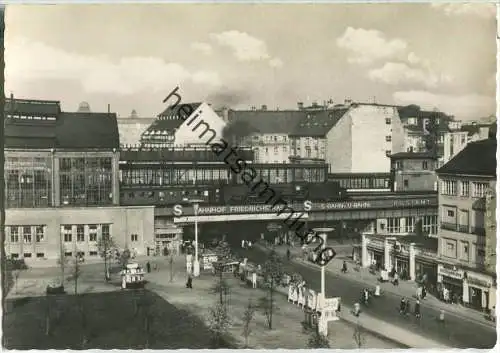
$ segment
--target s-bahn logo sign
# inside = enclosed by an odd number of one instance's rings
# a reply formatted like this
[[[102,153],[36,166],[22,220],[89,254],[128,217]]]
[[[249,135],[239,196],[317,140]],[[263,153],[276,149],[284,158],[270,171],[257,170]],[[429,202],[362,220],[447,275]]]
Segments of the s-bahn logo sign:
[[[424,198],[401,200],[382,199],[353,201],[317,203],[307,200],[302,203],[289,203],[288,205],[298,212],[343,211],[365,209],[389,209],[408,208],[437,206],[437,197]],[[213,206],[199,206],[197,212],[197,216],[210,215],[252,214],[269,213],[275,213],[277,209],[273,209],[273,205],[267,204],[259,204],[255,205],[229,205]],[[177,204],[167,214],[179,217],[185,215],[194,215],[193,206],[183,205]]]

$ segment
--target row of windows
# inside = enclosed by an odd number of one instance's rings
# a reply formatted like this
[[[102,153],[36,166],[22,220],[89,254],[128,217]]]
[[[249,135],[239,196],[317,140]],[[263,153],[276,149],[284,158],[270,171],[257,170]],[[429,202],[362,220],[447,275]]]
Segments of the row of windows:
[[[480,198],[486,196],[486,193],[489,187],[489,183],[481,182],[459,181],[445,179],[441,181],[441,195],[447,195],[454,196],[458,195],[463,197],[467,197],[471,196],[475,198]],[[471,191],[471,183],[472,185],[472,194]]]
[[[395,164],[395,169],[398,170],[403,170],[404,168],[404,161],[397,161]],[[423,170],[427,170],[429,169],[429,165],[428,161],[422,161],[421,163],[421,167]],[[414,164],[415,162],[411,163]]]
[[[106,237],[110,236],[110,224],[95,224],[91,225],[61,225],[61,235],[65,243],[70,243],[76,240],[76,242],[84,242],[87,240],[90,242],[97,242],[98,239],[103,236]]]
[[[228,181],[231,176],[231,171],[227,168],[216,168],[212,169],[204,168],[193,169],[187,168],[181,168],[157,169],[146,168],[142,169],[120,170],[120,180],[123,185],[168,185],[191,184],[196,184],[196,182],[211,181]]]
[[[416,220],[415,217],[405,217],[403,223],[403,219],[399,218],[387,218],[387,232],[395,234],[400,233],[414,233],[415,231]],[[436,235],[438,231],[437,216],[433,215],[431,216],[422,216],[422,229],[423,233]]]
[[[476,243],[472,243],[472,244],[467,241],[459,241],[452,239],[447,239],[443,239],[441,252],[443,256],[454,259],[457,259],[461,261],[468,262],[472,260],[472,255],[475,255],[476,262],[480,263],[484,262],[485,251],[482,247],[478,247]]]
[[[328,180],[339,182],[340,188],[351,189],[385,189],[389,188],[390,177],[356,177],[336,178],[334,177]]]
[[[5,225],[6,239],[10,240],[10,243],[18,243],[22,241],[24,243],[29,244],[34,242],[39,243],[43,242],[45,239],[45,233],[46,227],[43,225],[26,225],[22,226],[16,225],[11,225],[6,227]]]
[[[25,258],[32,258],[33,254],[30,252],[26,252],[22,254],[24,259]],[[36,258],[45,258],[45,253],[43,252],[38,252],[35,254]],[[18,253],[11,253],[10,256],[12,259],[16,259],[20,258],[20,254]],[[88,254],[89,256],[94,257],[98,256],[98,252],[96,251],[89,251]],[[69,251],[65,252],[64,253],[65,257],[71,257],[73,256],[73,252]],[[80,251],[78,251],[74,253],[79,256],[84,256],[86,252]]]

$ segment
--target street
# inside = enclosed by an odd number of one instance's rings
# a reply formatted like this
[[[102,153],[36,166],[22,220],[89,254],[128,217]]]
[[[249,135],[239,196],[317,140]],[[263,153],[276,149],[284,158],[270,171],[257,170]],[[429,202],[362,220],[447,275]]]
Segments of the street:
[[[437,319],[440,313],[436,310],[425,306],[425,299],[421,308],[422,317],[418,321],[414,316],[404,317],[399,314],[399,303],[402,297],[386,292],[379,298],[374,298],[368,306],[362,306],[363,312],[385,321],[399,326],[413,332],[421,334],[440,342],[458,348],[471,348],[488,349],[494,347],[496,343],[496,333],[495,328],[475,323],[457,316],[445,311],[445,325],[440,324]],[[341,297],[344,304],[351,305],[358,301],[364,284],[330,273],[326,271],[326,285],[327,297]],[[315,290],[320,291],[320,268],[314,268],[304,265],[284,260],[286,271],[290,273],[296,272],[301,274],[307,282],[308,286]],[[240,256],[247,257],[250,262],[261,263],[266,262],[267,254],[263,251],[255,248],[245,250],[241,249],[233,249]],[[413,299],[412,308],[414,303]]]

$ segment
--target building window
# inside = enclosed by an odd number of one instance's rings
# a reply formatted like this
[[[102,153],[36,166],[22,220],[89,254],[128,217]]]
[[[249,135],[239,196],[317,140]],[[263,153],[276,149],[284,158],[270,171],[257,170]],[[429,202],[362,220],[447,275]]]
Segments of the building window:
[[[11,226],[10,229],[10,237],[11,243],[18,243],[19,241],[19,227],[17,226]]]
[[[438,231],[438,223],[437,219],[438,219],[437,215],[432,215],[434,216],[424,216],[422,219],[422,229],[425,234],[431,234],[436,235]]]
[[[138,235],[136,234],[132,234],[131,237],[131,241],[133,242],[137,242],[138,240]]]
[[[470,183],[467,181],[461,181],[460,184],[460,196],[464,197],[468,197],[470,193]]]
[[[455,215],[453,210],[448,210],[447,212],[447,216],[450,217],[454,217]]]
[[[486,196],[485,195],[485,193],[488,188],[488,183],[477,182],[473,182],[472,185],[473,190],[472,191],[472,197],[478,198]]]
[[[44,241],[44,226],[36,226],[35,234],[36,236],[36,242],[38,243]]]
[[[32,241],[32,235],[31,226],[24,226],[23,229],[23,237],[24,243],[31,243]]]
[[[400,218],[388,218],[387,221],[387,232],[390,233],[401,233],[400,222]]]
[[[456,241],[447,239],[444,240],[444,244],[443,255],[446,257],[453,258],[457,258],[457,252],[456,245]]]
[[[24,258],[31,258],[32,257],[32,253],[24,253]]]
[[[461,242],[462,251],[461,252],[461,260],[467,261],[468,263],[469,259],[469,243],[467,242]]]
[[[422,169],[427,170],[428,168],[428,163],[427,161],[423,161],[422,164]]]
[[[398,170],[402,170],[403,168],[403,161],[397,161],[396,164],[396,169]]]
[[[405,188],[409,187],[409,180],[408,179],[404,179],[403,182]]]
[[[70,225],[64,225],[63,228],[63,234],[64,242],[72,242],[72,226]]]
[[[387,157],[388,155],[388,158],[391,154],[391,150],[386,150],[385,153]]]
[[[97,242],[97,225],[89,225],[89,241],[92,242]]]
[[[111,197],[112,191],[112,157],[92,157],[90,158],[60,158],[60,187],[61,201],[63,205],[104,205],[109,204],[113,201]]]
[[[72,256],[72,252],[65,252],[64,255],[66,257],[71,257]]]
[[[415,230],[415,217],[406,217],[405,220],[405,232],[408,233],[413,233]]]
[[[18,259],[19,258],[19,254],[17,253],[11,253],[10,257],[13,259]]]
[[[45,256],[45,254],[43,253],[37,253],[36,256],[38,258],[44,258]]]
[[[109,237],[110,235],[110,225],[108,224],[103,224],[101,227],[101,233],[103,237]]]
[[[391,142],[392,140],[392,136],[390,135],[389,135],[385,136],[386,143],[387,142]]]
[[[84,230],[84,226],[82,225],[77,225],[77,242],[83,242],[85,241]]]
[[[386,125],[390,125],[391,123],[391,118],[386,118],[385,121]]]
[[[89,251],[89,255],[92,256],[97,256],[98,255],[97,251]]]
[[[453,180],[442,180],[441,185],[441,194],[444,195],[456,195],[457,187],[457,182]]]

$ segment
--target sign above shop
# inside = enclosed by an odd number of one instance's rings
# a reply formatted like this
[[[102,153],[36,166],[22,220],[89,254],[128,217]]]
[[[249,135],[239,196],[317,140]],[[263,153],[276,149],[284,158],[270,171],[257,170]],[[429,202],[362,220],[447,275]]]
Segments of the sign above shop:
[[[460,269],[456,269],[444,267],[443,265],[438,265],[438,275],[443,276],[444,276],[460,280],[464,278],[464,271]]]
[[[467,283],[472,286],[476,285],[485,288],[490,288],[492,285],[492,279],[487,277],[479,276],[473,273],[468,272],[467,275]]]

